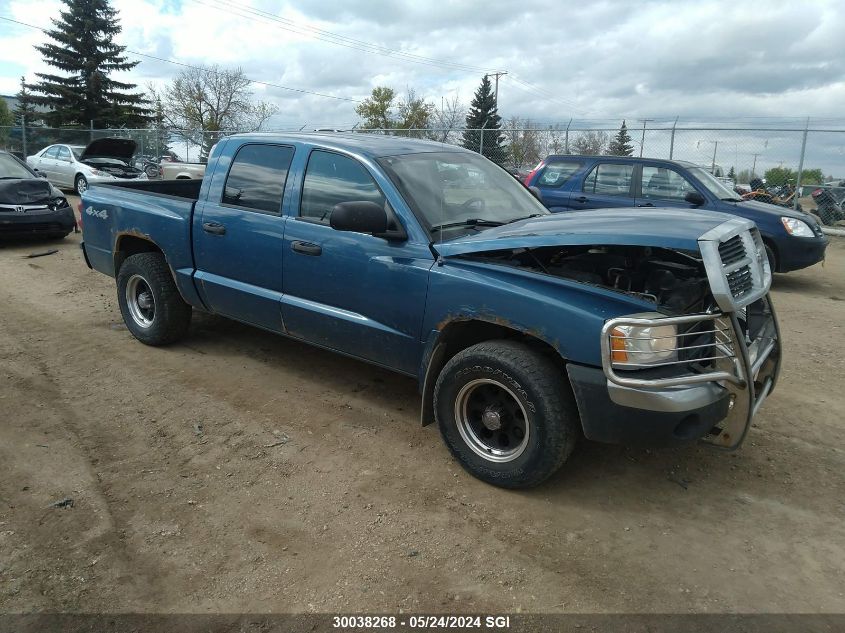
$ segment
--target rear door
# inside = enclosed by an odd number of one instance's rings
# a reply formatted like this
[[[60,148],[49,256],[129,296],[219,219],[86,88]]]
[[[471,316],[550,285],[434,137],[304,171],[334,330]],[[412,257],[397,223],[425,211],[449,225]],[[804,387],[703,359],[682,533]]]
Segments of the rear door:
[[[632,207],[635,205],[634,190],[634,179],[635,165],[631,163],[625,163],[609,161],[601,161],[596,164],[585,177],[579,191],[573,191],[570,196],[569,206],[574,210],[601,208]]]
[[[662,207],[695,208],[695,206],[685,200],[685,196],[691,192],[704,193],[697,190],[690,180],[673,168],[657,163],[645,163],[641,167],[637,180],[636,207]]]
[[[562,158],[558,159],[550,159],[537,176],[535,184],[541,191],[544,205],[552,211],[567,210],[569,206],[571,191],[571,180],[583,166],[583,161],[569,158]]]
[[[214,172],[207,200],[198,202],[195,212],[194,241],[198,287],[205,303],[212,311],[274,331],[283,331],[280,302],[283,286],[282,252],[285,221],[282,210],[288,171],[294,155],[294,148],[286,145],[248,143],[239,147],[234,155],[221,155]]]
[[[66,187],[73,186],[73,182],[75,174],[74,172],[75,166],[69,149],[65,146],[58,146],[57,156],[55,162],[54,183],[61,186]]]
[[[56,184],[56,159],[59,147],[54,145],[44,150],[36,161],[35,168],[39,170],[51,183]]]

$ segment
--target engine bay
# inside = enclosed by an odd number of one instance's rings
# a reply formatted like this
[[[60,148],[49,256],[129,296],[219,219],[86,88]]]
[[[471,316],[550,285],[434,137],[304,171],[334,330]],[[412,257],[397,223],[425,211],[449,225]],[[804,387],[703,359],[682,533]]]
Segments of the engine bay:
[[[484,253],[480,259],[535,271],[636,296],[650,302],[674,314],[686,314],[703,311],[714,305],[705,269],[699,254],[667,249],[635,246],[569,246],[561,247],[526,248]]]

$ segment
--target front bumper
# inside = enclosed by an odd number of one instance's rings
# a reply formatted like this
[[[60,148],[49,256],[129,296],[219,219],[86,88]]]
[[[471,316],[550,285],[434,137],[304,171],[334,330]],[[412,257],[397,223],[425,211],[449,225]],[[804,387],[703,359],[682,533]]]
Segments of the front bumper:
[[[0,212],[0,237],[50,236],[63,236],[73,231],[76,221],[72,208],[68,206],[54,210],[49,209],[25,212]]]
[[[670,445],[701,439],[723,448],[734,449],[742,443],[752,419],[775,386],[780,368],[780,338],[775,313],[767,296],[736,313],[699,315],[659,319],[623,318],[609,321],[603,336],[604,363],[602,369],[571,364],[567,367],[586,437],[595,441],[640,445]],[[643,325],[647,323],[664,324],[671,322],[693,326],[693,333],[680,336],[708,336],[709,328],[716,331],[709,346],[679,344],[679,354],[696,351],[696,359],[674,361],[654,370],[626,371],[615,368],[608,351],[612,328],[621,323]]]
[[[805,268],[816,264],[824,260],[826,249],[830,240],[826,237],[790,237],[784,239],[777,245],[779,249],[778,256],[778,268],[777,272],[784,273]]]
[[[649,390],[620,387],[609,383],[601,369],[569,363],[567,369],[578,407],[585,437],[594,441],[635,446],[671,446],[694,441],[704,436],[728,415],[731,393],[715,385],[701,385],[660,390]],[[614,391],[627,389],[635,406],[620,404]]]

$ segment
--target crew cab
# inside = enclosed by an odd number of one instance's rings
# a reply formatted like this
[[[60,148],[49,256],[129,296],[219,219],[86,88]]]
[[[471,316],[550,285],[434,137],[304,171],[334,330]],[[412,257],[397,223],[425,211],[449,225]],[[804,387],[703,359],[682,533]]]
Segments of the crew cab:
[[[668,207],[681,209],[719,211],[751,220],[757,225],[764,242],[770,266],[774,272],[787,272],[808,267],[823,260],[828,241],[815,217],[808,213],[757,201],[746,201],[703,167],[688,162],[629,157],[553,155],[541,161],[525,180],[526,186],[537,187],[546,206],[554,212],[580,211],[601,208],[630,208],[633,212],[656,207]]]
[[[82,195],[83,251],[89,267],[116,278],[118,304],[128,329],[142,344],[165,345],[186,337],[193,309],[218,314],[400,372],[418,380],[423,425],[436,421],[447,447],[468,472],[494,485],[515,488],[539,484],[565,463],[580,435],[597,441],[663,445],[700,440],[725,448],[740,446],[752,419],[778,380],[781,341],[769,291],[771,274],[760,234],[751,221],[720,214],[678,209],[612,209],[586,214],[553,214],[507,172],[474,152],[428,141],[359,134],[252,134],[227,137],[212,150],[204,180],[156,181],[94,186]]]

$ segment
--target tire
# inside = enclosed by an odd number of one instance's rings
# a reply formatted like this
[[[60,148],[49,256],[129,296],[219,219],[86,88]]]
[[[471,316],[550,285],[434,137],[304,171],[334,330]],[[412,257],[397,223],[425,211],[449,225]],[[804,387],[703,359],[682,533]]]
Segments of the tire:
[[[449,360],[438,377],[434,393],[434,411],[442,437],[452,454],[470,474],[495,486],[516,489],[538,485],[557,471],[570,455],[580,433],[580,421],[568,381],[561,369],[548,358],[524,344],[508,340],[497,340],[476,344],[462,351]]]
[[[88,182],[84,175],[78,174],[75,179],[74,184],[74,189],[77,194],[81,196],[88,188]]]
[[[159,346],[174,343],[186,335],[191,319],[191,308],[181,297],[173,279],[169,268],[163,255],[159,253],[141,253],[128,257],[120,268],[117,278],[118,303],[125,323],[130,332],[142,343],[153,346]]]

